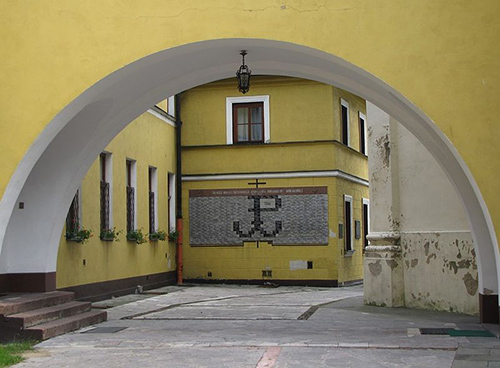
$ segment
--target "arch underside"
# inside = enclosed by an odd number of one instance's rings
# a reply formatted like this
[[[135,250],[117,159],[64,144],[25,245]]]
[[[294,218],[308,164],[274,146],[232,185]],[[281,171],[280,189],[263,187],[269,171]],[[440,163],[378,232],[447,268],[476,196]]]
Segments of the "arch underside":
[[[483,294],[498,294],[497,260],[498,252],[494,229],[485,204],[470,172],[451,143],[429,118],[397,91],[367,72],[339,58],[321,51],[290,43],[258,39],[220,39],[190,44],[162,51],[139,60],[111,74],[79,96],[54,118],[31,147],[11,179],[2,199],[0,210],[0,274],[55,273],[59,242],[67,210],[77,188],[94,160],[113,138],[133,120],[158,101],[187,89],[213,81],[233,76],[240,63],[239,50],[248,49],[247,61],[254,74],[290,76],[331,84],[360,96],[381,108],[407,128],[429,151],[441,166],[454,186],[465,207],[471,226],[477,257],[479,276],[479,291]],[[24,209],[19,209],[18,202],[25,203]]]

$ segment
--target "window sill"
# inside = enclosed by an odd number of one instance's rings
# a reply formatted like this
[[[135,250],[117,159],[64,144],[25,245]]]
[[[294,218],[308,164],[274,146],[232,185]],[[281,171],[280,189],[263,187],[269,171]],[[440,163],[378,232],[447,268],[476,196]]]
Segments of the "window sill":
[[[116,240],[114,238],[100,237],[101,242],[102,241],[106,241],[108,242]]]
[[[354,255],[355,251],[356,250],[347,250],[349,251],[345,251],[344,256],[345,257],[352,257]]]
[[[75,242],[80,243],[84,240],[83,239],[82,237],[74,236],[66,236],[66,240],[71,242]]]

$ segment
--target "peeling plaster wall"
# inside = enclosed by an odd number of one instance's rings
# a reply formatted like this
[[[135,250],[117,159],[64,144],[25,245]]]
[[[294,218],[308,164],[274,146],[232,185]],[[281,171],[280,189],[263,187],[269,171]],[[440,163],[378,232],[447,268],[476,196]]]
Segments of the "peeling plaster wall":
[[[478,274],[472,240],[470,232],[415,232],[413,233],[402,233],[401,241],[404,273],[405,297],[405,307],[445,310],[471,314],[478,314]]]
[[[399,306],[452,311],[475,314],[479,312],[478,283],[478,273],[472,236],[463,206],[450,182],[433,157],[409,131],[384,112],[367,102],[367,120],[369,125],[368,142],[370,157],[369,164],[370,186],[370,245],[365,252],[365,303],[384,306]]]
[[[402,255],[404,274],[404,289],[405,305],[409,307],[454,311],[472,314],[478,313],[478,275],[472,238],[464,209],[453,187],[435,160],[407,129],[396,122],[391,121],[392,154],[397,158],[397,172],[392,174],[399,184],[399,229],[401,237]]]

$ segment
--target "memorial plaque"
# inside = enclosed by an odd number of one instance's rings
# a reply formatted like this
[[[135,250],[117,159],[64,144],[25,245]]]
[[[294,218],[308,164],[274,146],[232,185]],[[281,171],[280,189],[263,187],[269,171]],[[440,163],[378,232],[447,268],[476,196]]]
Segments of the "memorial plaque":
[[[225,189],[207,190],[189,190],[190,245],[241,245],[245,242],[256,241],[263,241],[270,242],[276,245],[309,245],[328,244],[328,202],[327,187],[296,187],[292,188]]]

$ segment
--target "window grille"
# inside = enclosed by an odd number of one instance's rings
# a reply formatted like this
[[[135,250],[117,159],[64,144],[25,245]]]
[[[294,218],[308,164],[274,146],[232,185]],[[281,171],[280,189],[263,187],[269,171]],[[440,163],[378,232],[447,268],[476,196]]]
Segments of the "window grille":
[[[149,232],[153,234],[156,230],[155,223],[155,192],[151,191],[149,191]]]
[[[109,218],[110,216],[110,198],[109,194],[110,184],[104,181],[100,181],[100,210],[101,210],[100,214],[101,230],[108,229],[110,228]]]
[[[127,187],[127,193],[126,191],[127,199],[127,231],[128,232],[135,230],[134,208],[135,204],[135,188],[133,187]]]
[[[78,231],[79,229],[79,191],[77,191],[73,199],[68,212],[66,220],[66,226],[67,230],[65,230],[69,233],[74,233]]]

